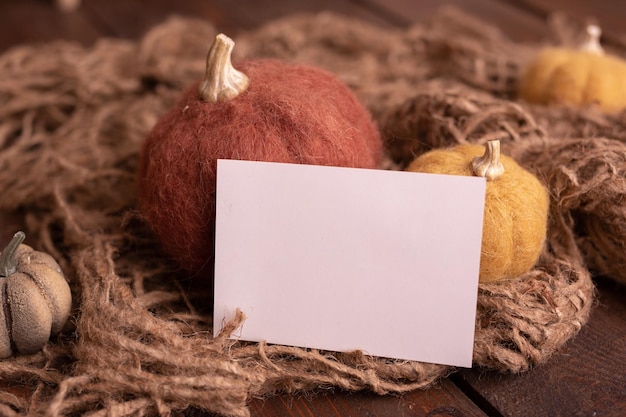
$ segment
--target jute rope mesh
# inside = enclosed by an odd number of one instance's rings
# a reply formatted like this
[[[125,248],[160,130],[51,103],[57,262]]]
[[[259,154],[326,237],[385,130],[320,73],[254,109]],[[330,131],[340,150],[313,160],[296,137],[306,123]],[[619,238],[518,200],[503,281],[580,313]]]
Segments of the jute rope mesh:
[[[160,115],[174,103],[183,88],[201,76],[208,44],[217,31],[209,22],[172,17],[137,41],[104,39],[89,48],[63,42],[16,47],[0,55],[0,190],[0,212],[19,218],[31,245],[56,257],[71,283],[76,308],[66,329],[39,353],[0,361],[0,415],[94,416],[177,415],[197,409],[232,416],[249,416],[248,400],[278,393],[308,392],[327,389],[368,390],[378,393],[400,393],[429,386],[454,370],[445,366],[370,357],[362,352],[337,353],[257,343],[236,342],[227,337],[245,320],[240,315],[216,337],[212,337],[211,292],[192,281],[164,255],[135,210],[135,174],[140,144]],[[339,74],[377,118],[389,149],[389,165],[399,169],[414,156],[434,147],[500,138],[504,150],[533,172],[550,188],[551,200],[549,234],[543,255],[533,270],[506,284],[480,285],[473,365],[505,372],[521,372],[546,361],[585,325],[595,296],[591,273],[603,274],[626,283],[625,250],[626,225],[624,115],[607,115],[594,110],[528,106],[515,98],[514,85],[524,64],[540,46],[514,43],[494,28],[451,9],[443,9],[434,18],[404,30],[391,30],[334,14],[297,15],[278,20],[236,38],[238,58],[273,57],[318,65]]]

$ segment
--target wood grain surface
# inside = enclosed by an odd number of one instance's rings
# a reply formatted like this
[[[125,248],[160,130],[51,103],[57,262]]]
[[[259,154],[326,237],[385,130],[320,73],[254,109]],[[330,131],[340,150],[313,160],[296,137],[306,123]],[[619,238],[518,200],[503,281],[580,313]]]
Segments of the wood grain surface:
[[[369,393],[323,392],[302,396],[281,396],[253,400],[250,404],[253,416],[294,417],[449,416],[484,417],[587,416],[626,417],[626,288],[606,279],[598,279],[598,304],[594,309],[590,320],[577,337],[572,340],[546,364],[518,376],[474,369],[462,371],[430,388],[399,396],[379,396]],[[49,0],[0,0],[0,52],[20,43],[39,43],[61,38],[91,46],[100,36],[136,38],[171,14],[176,14],[210,20],[220,30],[233,34],[256,27],[270,20],[296,12],[330,10],[352,15],[385,26],[404,27],[427,18],[444,4],[452,4],[499,28],[514,40],[535,42],[543,40],[548,32],[548,19],[552,12],[564,12],[576,19],[599,22],[609,37],[620,42],[626,38],[623,23],[626,17],[626,9],[622,1],[546,0],[452,0],[445,2],[434,0],[321,0],[312,1],[226,0],[152,0],[148,2],[137,0],[84,0],[80,9],[72,13],[60,13]],[[18,218],[0,216],[0,236],[4,242],[20,227]],[[19,387],[3,387],[0,380],[0,391],[20,393]]]
[[[563,416],[626,416],[626,288],[606,279],[597,279],[599,293],[598,302],[588,323],[582,329],[579,334],[545,364],[529,372],[518,375],[506,375],[476,370],[462,372],[460,380],[469,386],[473,392],[479,393],[496,409],[504,416],[517,417]]]
[[[355,417],[391,416],[400,417],[444,416],[457,417],[486,417],[487,415],[458,388],[449,380],[444,380],[428,390],[419,390],[400,396],[379,396],[375,394],[365,392],[351,393],[320,393],[314,396],[304,397],[278,397],[265,400],[256,400],[251,403],[251,411],[254,416],[294,417],[306,417],[317,416],[340,417],[346,416]]]

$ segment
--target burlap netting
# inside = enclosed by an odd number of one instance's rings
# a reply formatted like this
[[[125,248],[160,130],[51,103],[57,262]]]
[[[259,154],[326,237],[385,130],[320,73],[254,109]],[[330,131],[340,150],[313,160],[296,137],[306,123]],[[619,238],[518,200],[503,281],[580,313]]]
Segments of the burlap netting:
[[[175,411],[199,409],[234,416],[248,416],[247,402],[252,398],[282,392],[311,391],[330,388],[398,393],[428,386],[454,369],[430,364],[374,358],[359,352],[341,353],[232,341],[227,337],[244,319],[238,316],[216,339],[211,336],[211,293],[193,283],[160,250],[151,233],[135,213],[135,173],[140,143],[161,114],[174,103],[183,87],[201,77],[207,48],[216,31],[208,22],[173,18],[149,31],[140,41],[103,40],[88,48],[62,42],[13,48],[0,56],[0,181],[2,213],[20,218],[31,245],[54,255],[71,282],[76,307],[69,326],[39,353],[0,361],[0,415],[76,415],[88,412],[93,416],[164,415]],[[515,100],[514,84],[523,65],[538,47],[513,43],[495,29],[449,9],[402,32],[327,13],[287,17],[236,38],[238,57],[272,56],[326,67],[346,81],[377,118],[388,142],[390,159],[398,167],[423,150],[450,144],[501,138],[504,151],[535,172],[549,187],[552,198],[549,234],[543,255],[534,270],[506,284],[480,285],[474,365],[509,372],[523,371],[544,362],[587,322],[594,291],[587,263],[596,271],[626,282],[623,245],[625,226],[623,118],[587,110],[535,108]]]

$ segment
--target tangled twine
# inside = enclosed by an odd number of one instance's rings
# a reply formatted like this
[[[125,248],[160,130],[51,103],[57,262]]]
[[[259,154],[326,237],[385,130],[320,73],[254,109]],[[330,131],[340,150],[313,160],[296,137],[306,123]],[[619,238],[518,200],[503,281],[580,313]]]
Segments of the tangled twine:
[[[0,414],[9,416],[36,415],[56,416],[89,413],[94,416],[161,415],[194,409],[232,416],[249,416],[247,402],[254,397],[331,388],[398,393],[426,387],[454,370],[446,366],[376,358],[357,352],[338,353],[257,343],[234,342],[227,337],[245,320],[240,314],[216,337],[212,337],[212,292],[192,281],[162,253],[150,231],[135,213],[135,174],[140,143],[159,117],[174,103],[183,88],[201,77],[208,41],[217,33],[209,23],[173,17],[137,41],[103,40],[88,49],[60,41],[43,46],[19,46],[0,55],[0,163],[3,168],[0,183],[6,197],[0,201],[0,213],[21,219],[30,245],[53,255],[65,270],[73,291],[76,306],[69,326],[39,353],[0,361]],[[507,284],[479,286],[474,364],[506,372],[520,372],[543,362],[572,337],[588,319],[594,288],[586,264],[625,283],[623,244],[626,224],[623,195],[624,155],[623,130],[615,130],[617,119],[589,110],[535,108],[510,99],[517,72],[532,47],[512,43],[494,29],[448,9],[430,21],[402,31],[376,27],[368,23],[328,13],[291,16],[236,38],[238,58],[268,56],[325,66],[345,80],[376,117],[386,137],[390,158],[400,166],[428,148],[500,138],[504,150],[538,175],[550,189],[552,200],[549,234],[544,253],[535,269]]]

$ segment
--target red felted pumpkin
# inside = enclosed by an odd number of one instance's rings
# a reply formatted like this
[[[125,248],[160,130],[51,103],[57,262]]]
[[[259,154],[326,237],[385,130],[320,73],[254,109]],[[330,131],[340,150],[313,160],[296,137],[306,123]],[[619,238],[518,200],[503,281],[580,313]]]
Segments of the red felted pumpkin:
[[[212,263],[215,214],[216,159],[235,159],[353,167],[374,168],[379,161],[382,145],[378,130],[369,113],[358,101],[350,89],[335,76],[321,69],[274,60],[254,60],[241,63],[236,71],[230,59],[234,42],[223,35],[218,35],[208,54],[206,79],[188,89],[175,107],[161,118],[146,139],[140,158],[138,189],[140,213],[150,225],[166,251],[172,255],[182,267],[195,274]]]

